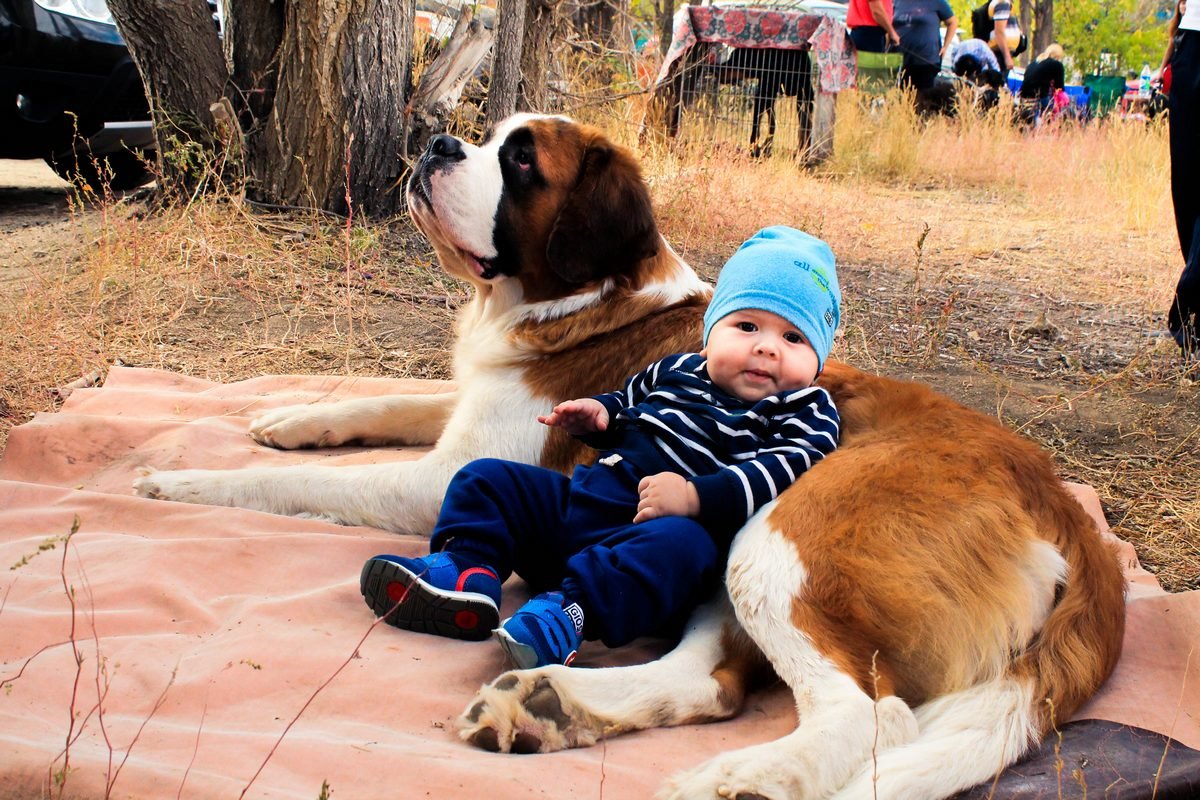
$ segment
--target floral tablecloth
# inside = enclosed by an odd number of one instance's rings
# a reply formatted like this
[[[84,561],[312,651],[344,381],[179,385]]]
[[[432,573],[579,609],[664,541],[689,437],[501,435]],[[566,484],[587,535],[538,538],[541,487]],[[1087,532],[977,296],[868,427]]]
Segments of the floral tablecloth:
[[[833,93],[855,86],[856,58],[842,19],[821,13],[747,6],[685,6],[675,13],[671,45],[660,69],[656,84],[661,85],[670,78],[673,69],[691,47],[698,43],[718,43],[740,48],[810,49],[818,66],[820,92]]]

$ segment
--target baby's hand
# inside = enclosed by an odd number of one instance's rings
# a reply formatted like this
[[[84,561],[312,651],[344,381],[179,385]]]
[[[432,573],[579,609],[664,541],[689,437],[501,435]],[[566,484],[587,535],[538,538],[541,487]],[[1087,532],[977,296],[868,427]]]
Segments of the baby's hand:
[[[679,516],[694,517],[700,512],[700,503],[694,485],[677,473],[664,472],[642,478],[639,484],[639,501],[637,513],[632,521],[636,524],[663,516]]]
[[[553,408],[550,414],[538,416],[538,421],[549,426],[562,428],[571,435],[581,435],[606,430],[609,420],[608,411],[600,402],[592,398],[584,398],[560,403]]]

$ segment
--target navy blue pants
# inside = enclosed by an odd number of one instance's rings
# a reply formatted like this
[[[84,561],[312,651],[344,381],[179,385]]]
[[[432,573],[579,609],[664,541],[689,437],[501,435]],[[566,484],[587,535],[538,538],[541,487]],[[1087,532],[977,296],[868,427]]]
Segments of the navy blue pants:
[[[464,466],[450,482],[431,541],[431,552],[446,550],[494,568],[502,581],[514,572],[538,591],[558,589],[584,609],[584,636],[615,648],[643,635],[670,632],[684,623],[691,610],[717,587],[726,553],[703,526],[689,517],[663,517],[634,525],[640,474],[627,460],[612,466],[577,467],[572,477],[540,467],[496,459],[481,459]]]
[[[861,51],[881,53],[889,51],[890,47],[886,32],[882,27],[874,26],[861,26],[850,29],[849,35],[857,50]]]
[[[1177,231],[1185,264],[1178,282],[1173,302],[1168,313],[1168,328],[1178,343],[1187,352],[1200,355],[1200,31],[1183,30],[1179,32],[1171,62],[1172,84],[1169,97],[1169,126],[1172,194]]]

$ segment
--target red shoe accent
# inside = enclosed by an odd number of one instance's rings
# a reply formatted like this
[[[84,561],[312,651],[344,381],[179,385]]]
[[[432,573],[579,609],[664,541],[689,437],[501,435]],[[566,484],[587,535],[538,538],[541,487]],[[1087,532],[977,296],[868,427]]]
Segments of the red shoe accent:
[[[393,603],[401,603],[406,597],[410,588],[405,584],[398,581],[391,581],[386,588],[386,592],[389,600]]]
[[[478,615],[474,612],[469,610],[460,610],[455,614],[454,621],[456,626],[463,630],[473,630],[478,627],[479,621]]]
[[[473,567],[465,570],[459,575],[455,588],[456,591],[464,591],[465,581],[471,576],[475,574],[483,574],[498,580],[496,573],[489,569],[482,567]]]

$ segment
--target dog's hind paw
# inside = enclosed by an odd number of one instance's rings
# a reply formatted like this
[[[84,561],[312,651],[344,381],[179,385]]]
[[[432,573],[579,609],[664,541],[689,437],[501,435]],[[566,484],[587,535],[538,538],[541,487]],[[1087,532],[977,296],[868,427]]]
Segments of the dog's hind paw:
[[[546,753],[570,748],[590,746],[596,742],[606,727],[601,721],[572,704],[556,686],[555,675],[568,667],[552,666],[540,669],[512,671],[505,673],[481,688],[458,721],[461,737],[472,745],[494,752],[523,753]]]
[[[226,499],[220,496],[209,487],[211,472],[199,470],[179,470],[177,471],[150,471],[133,481],[133,490],[136,495],[150,499],[219,505],[231,505]]]
[[[692,769],[676,775],[656,794],[657,800],[784,800],[789,797],[804,800],[823,796],[809,792],[803,782],[796,781],[794,775],[789,775],[786,766],[758,763],[748,751],[734,751],[736,755],[723,754]]]
[[[166,499],[161,496],[161,490],[157,482],[154,478],[156,471],[147,467],[139,467],[137,471],[140,476],[133,481],[132,488],[133,494],[142,497],[150,499]]]

